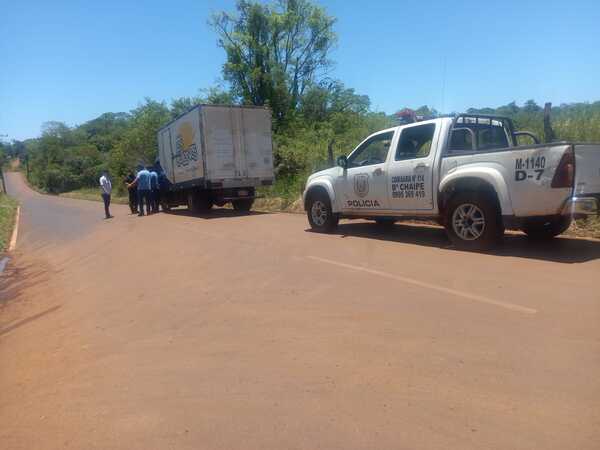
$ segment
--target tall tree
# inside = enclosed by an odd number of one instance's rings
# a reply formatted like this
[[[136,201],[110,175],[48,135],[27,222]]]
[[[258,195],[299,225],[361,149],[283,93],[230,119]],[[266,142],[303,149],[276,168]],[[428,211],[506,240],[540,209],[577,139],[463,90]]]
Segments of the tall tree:
[[[274,3],[266,4],[254,1],[238,0],[236,15],[225,12],[215,14],[210,22],[219,36],[218,44],[226,51],[227,59],[223,69],[225,79],[231,83],[234,93],[247,103],[258,105],[269,105],[273,110],[276,120],[280,123],[284,121],[289,112],[296,109],[305,90],[319,80],[331,65],[329,57],[330,51],[337,39],[333,29],[335,19],[327,15],[324,9],[307,0],[279,0]]]

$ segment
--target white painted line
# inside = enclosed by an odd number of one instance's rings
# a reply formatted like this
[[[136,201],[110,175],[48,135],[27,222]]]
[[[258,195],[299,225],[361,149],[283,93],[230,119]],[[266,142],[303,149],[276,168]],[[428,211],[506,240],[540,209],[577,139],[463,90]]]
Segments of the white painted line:
[[[20,216],[20,208],[18,205],[17,209],[13,231],[11,239],[9,246],[8,251],[11,252],[16,248],[18,233],[19,222]]]
[[[344,263],[313,256],[307,256],[307,258],[313,260],[352,270],[365,272],[382,277],[433,290],[458,297],[515,311],[527,314],[536,314],[538,310],[506,302],[491,299],[474,294],[468,293],[421,281],[368,268]]]

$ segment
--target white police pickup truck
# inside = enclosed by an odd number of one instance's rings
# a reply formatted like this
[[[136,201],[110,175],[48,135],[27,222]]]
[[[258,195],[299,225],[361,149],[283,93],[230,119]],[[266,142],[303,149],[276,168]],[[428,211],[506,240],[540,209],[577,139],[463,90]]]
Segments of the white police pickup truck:
[[[462,114],[452,117],[444,117],[383,130],[368,137],[348,156],[340,156],[335,167],[312,174],[308,179],[303,195],[304,205],[312,230],[328,233],[336,227],[340,218],[363,218],[375,220],[378,224],[388,224],[403,219],[433,219],[444,225],[451,241],[458,247],[469,249],[488,249],[500,240],[505,228],[521,229],[533,238],[551,238],[566,230],[574,217],[600,213],[600,144],[577,144],[565,142],[542,144],[530,132],[516,132],[511,120],[504,117]],[[536,143],[529,145],[518,145],[524,135]]]

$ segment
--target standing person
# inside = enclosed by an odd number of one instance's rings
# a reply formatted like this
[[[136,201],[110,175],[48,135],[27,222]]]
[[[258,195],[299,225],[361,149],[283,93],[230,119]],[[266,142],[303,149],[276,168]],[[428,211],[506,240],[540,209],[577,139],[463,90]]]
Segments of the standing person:
[[[143,217],[144,213],[144,202],[146,205],[146,211],[148,215],[151,214],[150,193],[150,175],[149,171],[145,169],[142,165],[139,165],[137,175],[134,181],[126,186],[130,187],[137,186],[138,208],[138,215]]]
[[[157,171],[155,167],[149,167],[148,169],[150,173],[151,188],[151,192],[152,212],[156,214],[159,210],[159,191],[158,176]]]
[[[110,205],[112,188],[112,184],[108,175],[108,171],[103,171],[101,176],[99,182],[101,189],[101,195],[104,203],[105,213],[105,218],[108,219],[114,217],[110,213],[109,209]]]
[[[128,188],[129,206],[132,214],[137,214],[138,210],[137,203],[138,203],[137,196],[137,191],[136,186],[129,187],[135,180],[135,176],[131,170],[128,175],[124,181]]]
[[[169,207],[169,196],[168,192],[170,184],[169,180],[167,179],[166,175],[159,162],[157,162],[156,166],[158,175],[159,195],[159,203],[163,209],[163,211],[168,211]]]

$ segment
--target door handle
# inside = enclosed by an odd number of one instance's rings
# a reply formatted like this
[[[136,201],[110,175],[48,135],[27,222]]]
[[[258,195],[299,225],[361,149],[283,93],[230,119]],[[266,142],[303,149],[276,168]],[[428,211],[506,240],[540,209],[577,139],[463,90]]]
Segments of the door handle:
[[[374,170],[373,174],[377,176],[379,176],[383,175],[384,171],[382,170],[384,169],[378,168]]]
[[[429,167],[429,164],[424,163],[420,163],[415,166],[416,169],[425,169]]]

